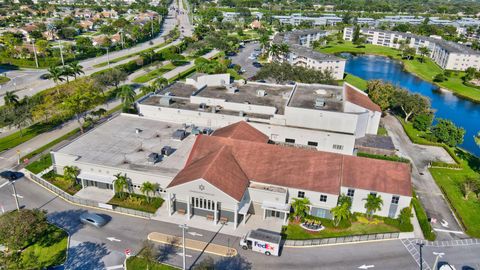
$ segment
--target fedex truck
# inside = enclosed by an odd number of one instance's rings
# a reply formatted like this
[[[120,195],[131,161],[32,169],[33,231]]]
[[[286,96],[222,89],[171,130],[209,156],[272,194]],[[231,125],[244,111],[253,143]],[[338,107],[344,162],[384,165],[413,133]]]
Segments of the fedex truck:
[[[247,233],[240,241],[240,246],[245,250],[250,249],[254,251],[262,253],[268,256],[272,255],[279,256],[279,252],[281,240],[281,235],[267,230],[257,229],[258,230],[253,230]]]

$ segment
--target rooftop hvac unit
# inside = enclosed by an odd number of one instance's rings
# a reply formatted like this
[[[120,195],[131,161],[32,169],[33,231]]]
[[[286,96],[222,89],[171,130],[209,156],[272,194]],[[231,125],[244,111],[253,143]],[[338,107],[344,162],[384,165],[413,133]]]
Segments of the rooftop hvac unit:
[[[343,96],[341,94],[337,94],[339,95],[336,95],[336,100],[339,101],[343,100]]]
[[[175,95],[171,92],[169,91],[165,93],[165,96],[173,96]]]
[[[239,114],[240,117],[242,117],[246,114],[242,111],[240,111]]]
[[[203,111],[207,109],[207,107],[206,103],[200,103],[199,106],[199,110],[203,110]]]
[[[161,156],[157,153],[153,153],[149,154],[148,158],[148,162],[150,162],[154,164],[160,161],[161,161]]]
[[[257,92],[256,92],[258,97],[262,97],[266,96],[266,92],[267,91],[263,90],[259,89],[261,90],[257,90]]]
[[[187,135],[186,131],[184,130],[179,129],[175,131],[172,136],[172,139],[176,140],[180,140],[180,141],[184,139]]]
[[[172,98],[170,97],[161,97],[159,101],[160,106],[170,106],[173,102]]]
[[[317,98],[315,99],[315,103],[314,107],[317,108],[323,108],[325,105],[325,99],[323,98]]]
[[[231,85],[227,85],[226,87],[227,91],[227,93],[234,94],[240,91],[239,90],[237,87]]]
[[[216,113],[217,111],[217,107],[216,106],[212,106],[211,109],[211,113]]]
[[[135,131],[136,134],[139,134],[142,130],[138,128],[136,128]]]
[[[169,146],[164,146],[161,150],[161,154],[165,156],[169,156],[176,150],[171,147]]]

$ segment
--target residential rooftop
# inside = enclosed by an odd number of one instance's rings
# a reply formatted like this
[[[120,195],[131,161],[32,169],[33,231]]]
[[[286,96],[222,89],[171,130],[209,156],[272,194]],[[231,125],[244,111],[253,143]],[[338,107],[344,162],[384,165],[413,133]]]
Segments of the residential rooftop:
[[[315,84],[298,84],[288,105],[288,106],[309,109],[321,110],[334,111],[343,111],[343,91],[342,87],[336,86],[323,85]]]

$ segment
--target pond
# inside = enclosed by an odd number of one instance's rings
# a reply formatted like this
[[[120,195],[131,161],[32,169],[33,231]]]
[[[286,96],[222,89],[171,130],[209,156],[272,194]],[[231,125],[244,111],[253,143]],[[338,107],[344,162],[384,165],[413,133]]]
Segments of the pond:
[[[345,71],[366,80],[379,79],[390,82],[397,86],[410,90],[408,91],[419,93],[430,98],[432,107],[435,111],[436,118],[443,118],[451,120],[458,126],[463,127],[466,131],[463,143],[461,147],[473,153],[477,156],[480,156],[480,147],[477,146],[474,140],[474,136],[480,129],[480,104],[469,101],[458,97],[447,91],[440,91],[438,87],[417,77],[403,69],[401,62],[382,56],[361,55],[341,54],[348,59]]]

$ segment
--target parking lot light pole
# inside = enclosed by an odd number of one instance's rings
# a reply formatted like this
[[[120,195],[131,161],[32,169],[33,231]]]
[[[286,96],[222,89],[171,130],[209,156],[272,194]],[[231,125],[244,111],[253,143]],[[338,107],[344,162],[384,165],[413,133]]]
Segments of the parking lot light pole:
[[[183,270],[186,270],[186,259],[185,242],[185,230],[189,229],[187,228],[189,227],[185,224],[182,224],[178,226],[181,228],[182,228],[182,237],[183,253]]]
[[[422,253],[422,249],[424,245],[424,243],[417,243],[417,244],[419,247],[419,254],[420,264],[419,262],[420,266],[420,270],[423,270],[423,262]]]

